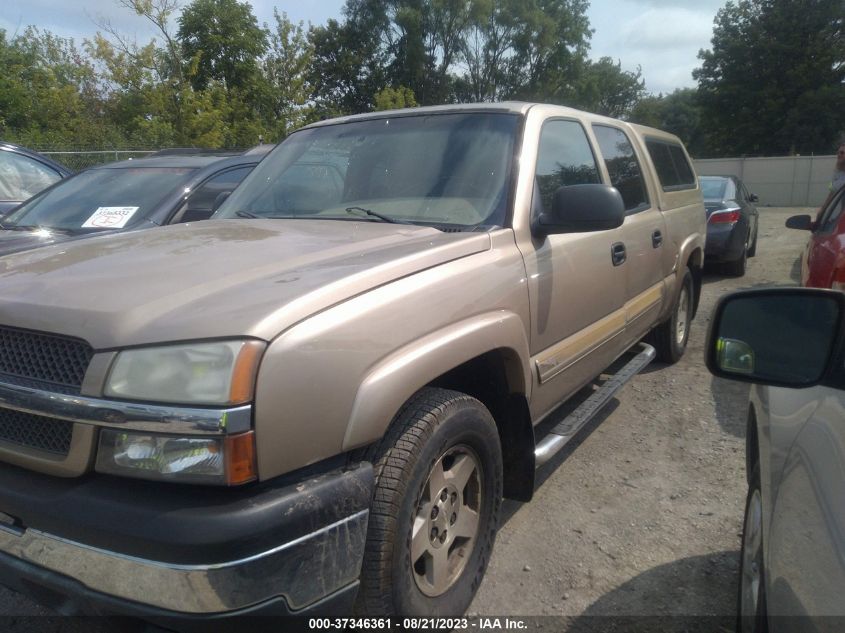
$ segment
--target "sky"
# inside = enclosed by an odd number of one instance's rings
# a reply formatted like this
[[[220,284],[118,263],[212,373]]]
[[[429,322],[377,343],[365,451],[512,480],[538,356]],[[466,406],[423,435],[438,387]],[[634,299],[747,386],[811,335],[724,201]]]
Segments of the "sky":
[[[587,14],[594,32],[591,41],[590,57],[594,59],[607,56],[620,61],[624,70],[635,71],[640,66],[648,91],[654,94],[670,92],[677,88],[695,86],[690,72],[700,64],[697,58],[698,49],[709,48],[714,16],[725,0],[593,0]],[[9,36],[31,24],[65,37],[72,37],[79,42],[94,35],[97,30],[96,21],[108,20],[122,33],[136,36],[139,41],[147,41],[154,33],[145,20],[121,6],[117,0],[0,0],[0,26]],[[259,23],[272,23],[274,6],[295,22],[323,24],[330,18],[340,18],[344,0],[250,0]]]

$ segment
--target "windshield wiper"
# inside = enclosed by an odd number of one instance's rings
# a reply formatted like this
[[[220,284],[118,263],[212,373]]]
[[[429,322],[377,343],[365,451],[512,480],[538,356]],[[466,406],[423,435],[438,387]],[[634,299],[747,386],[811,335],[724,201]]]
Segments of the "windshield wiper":
[[[358,206],[352,206],[346,208],[347,213],[362,212],[370,216],[375,217],[385,222],[390,223],[411,225],[414,223],[407,221],[398,219],[375,212],[369,209]]]
[[[251,212],[243,210],[239,210],[235,212],[236,216],[243,218],[258,219],[262,217]]]

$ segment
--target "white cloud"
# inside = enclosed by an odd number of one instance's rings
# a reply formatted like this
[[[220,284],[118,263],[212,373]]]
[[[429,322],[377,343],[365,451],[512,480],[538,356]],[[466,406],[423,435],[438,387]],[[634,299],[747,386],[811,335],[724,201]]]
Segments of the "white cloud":
[[[712,33],[712,22],[708,20],[708,14],[681,8],[668,8],[664,9],[650,9],[641,14],[622,28],[623,43],[632,50],[662,51],[675,50],[698,51],[699,48],[707,47]]]
[[[695,86],[690,72],[700,64],[696,56],[700,48],[709,48],[715,14],[720,5],[713,0],[704,0],[701,4],[689,2],[670,2],[666,0],[634,0],[623,2],[608,0],[594,0],[590,8],[589,17],[595,33],[592,39],[591,57],[609,56],[620,61],[624,70],[633,71],[640,67],[649,93],[670,92],[677,88]]]

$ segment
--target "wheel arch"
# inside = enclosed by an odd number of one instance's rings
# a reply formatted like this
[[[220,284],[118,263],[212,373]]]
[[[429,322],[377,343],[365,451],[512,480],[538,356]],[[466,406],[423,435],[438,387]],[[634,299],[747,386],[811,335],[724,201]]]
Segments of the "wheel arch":
[[[528,405],[531,386],[530,364],[527,338],[521,319],[514,313],[497,312],[467,320],[413,342],[394,353],[372,368],[359,387],[344,438],[343,449],[347,451],[373,444],[381,439],[403,405],[424,387],[437,387],[458,391],[474,397],[486,406],[496,422],[502,446],[504,466],[504,496],[527,501],[534,492],[534,437]]]
[[[703,279],[703,270],[704,254],[702,248],[696,248],[690,253],[685,266],[690,269],[693,280],[693,312],[692,317],[696,317],[702,291]]]

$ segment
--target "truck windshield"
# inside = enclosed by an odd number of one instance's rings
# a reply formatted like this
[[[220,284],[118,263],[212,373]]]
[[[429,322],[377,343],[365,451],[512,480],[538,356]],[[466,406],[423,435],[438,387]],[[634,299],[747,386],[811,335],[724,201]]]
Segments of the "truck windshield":
[[[473,113],[423,115],[363,120],[307,129],[293,134],[261,162],[224,204],[214,217],[303,218],[400,222],[463,230],[481,227],[503,226],[505,222],[515,142],[519,119],[516,114]]]

